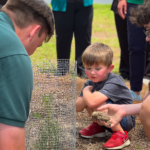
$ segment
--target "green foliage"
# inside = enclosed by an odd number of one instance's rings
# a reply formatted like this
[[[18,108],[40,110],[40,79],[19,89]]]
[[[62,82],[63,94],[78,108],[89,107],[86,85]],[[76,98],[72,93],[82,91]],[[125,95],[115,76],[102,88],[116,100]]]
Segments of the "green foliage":
[[[42,118],[42,117],[41,113],[38,112],[34,112],[33,115],[34,118]]]
[[[38,150],[46,150],[44,149],[50,150],[55,149],[53,150],[58,150],[60,149],[59,144],[60,146],[59,141],[59,132],[60,126],[57,120],[53,118],[53,114],[52,110],[53,110],[54,103],[52,102],[53,96],[51,93],[50,95],[46,96],[45,94],[43,97],[43,104],[44,112],[46,115],[46,117],[42,120],[40,122],[40,127],[39,138],[36,145],[35,144],[35,149]]]

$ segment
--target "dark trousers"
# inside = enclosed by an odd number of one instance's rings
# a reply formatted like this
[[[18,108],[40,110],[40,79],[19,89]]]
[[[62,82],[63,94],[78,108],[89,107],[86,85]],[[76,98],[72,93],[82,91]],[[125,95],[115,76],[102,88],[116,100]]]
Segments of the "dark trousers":
[[[144,29],[143,27],[139,27],[135,24],[132,24],[129,19],[130,13],[129,11],[131,7],[136,7],[137,5],[135,4],[127,3],[127,18],[128,36],[129,50],[130,56],[129,54],[130,68],[130,82],[131,90],[136,91],[141,91],[142,89],[142,85],[144,72],[145,62],[145,48],[146,42],[145,40],[146,36],[143,31]]]
[[[57,55],[57,59],[70,59],[71,44],[73,36],[73,32],[74,33],[75,41],[75,58],[77,61],[77,73],[80,74],[84,69],[81,58],[83,52],[86,48],[88,46],[91,44],[91,36],[92,28],[93,10],[93,6],[84,7],[83,4],[83,2],[68,2],[67,4],[67,8],[66,12],[54,11],[53,10],[55,20],[56,36]]]
[[[127,19],[124,19],[124,20],[118,15],[120,14],[114,14],[116,27],[117,32],[120,46],[121,52],[120,58],[120,62],[119,71],[121,76],[125,79],[129,79],[130,78],[130,74],[129,71],[130,73],[129,69],[130,71],[129,64],[129,56],[128,43],[127,28]]]

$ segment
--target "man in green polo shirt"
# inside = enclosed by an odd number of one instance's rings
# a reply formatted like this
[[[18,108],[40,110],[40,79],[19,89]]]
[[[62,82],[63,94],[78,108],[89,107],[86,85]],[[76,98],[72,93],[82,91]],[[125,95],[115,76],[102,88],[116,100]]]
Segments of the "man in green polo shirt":
[[[52,12],[48,5],[42,0],[9,0],[2,8],[0,14],[0,76],[0,150],[25,150],[25,133],[24,129],[25,123],[28,117],[31,97],[32,96],[33,82],[33,78],[31,62],[29,56],[33,54],[35,50],[38,46],[41,46],[43,41],[48,42],[54,32],[54,20]]]

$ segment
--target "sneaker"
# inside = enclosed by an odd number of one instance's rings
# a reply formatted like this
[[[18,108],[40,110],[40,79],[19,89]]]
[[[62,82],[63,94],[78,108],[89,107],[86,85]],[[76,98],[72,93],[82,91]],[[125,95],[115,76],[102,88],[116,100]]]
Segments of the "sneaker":
[[[125,147],[130,145],[130,142],[128,136],[128,134],[125,130],[125,134],[124,134],[119,131],[115,131],[115,133],[114,131],[110,139],[104,144],[104,148],[107,149],[113,150],[114,148],[114,150],[119,149],[121,149]]]
[[[79,130],[79,134],[81,137],[88,138],[101,137],[105,137],[106,136],[105,129],[105,128],[101,126],[94,122],[89,126],[90,127],[85,128],[80,131]]]
[[[131,90],[130,91],[133,101],[142,101],[141,95],[140,92],[138,96],[135,92],[134,92]]]

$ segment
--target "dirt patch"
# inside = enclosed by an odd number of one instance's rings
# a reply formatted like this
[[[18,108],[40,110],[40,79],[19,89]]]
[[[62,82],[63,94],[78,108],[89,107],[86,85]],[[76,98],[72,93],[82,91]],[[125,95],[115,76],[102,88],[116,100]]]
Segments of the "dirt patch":
[[[110,117],[105,113],[98,111],[94,111],[91,116],[92,116],[92,120],[95,121],[99,121],[101,124],[103,121],[107,123],[108,126],[111,126],[110,119]]]

